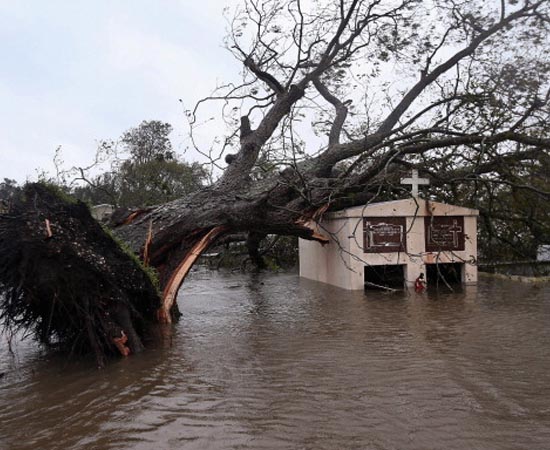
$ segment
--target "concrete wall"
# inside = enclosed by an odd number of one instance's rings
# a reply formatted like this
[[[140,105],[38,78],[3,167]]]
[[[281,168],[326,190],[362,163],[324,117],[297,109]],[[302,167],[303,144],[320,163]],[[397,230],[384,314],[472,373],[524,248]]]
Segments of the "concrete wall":
[[[323,247],[318,242],[299,240],[300,262],[300,276],[310,279],[334,285],[349,290],[364,290],[364,266],[369,265],[375,266],[384,265],[405,265],[405,281],[412,285],[421,272],[426,274],[426,264],[463,263],[462,280],[464,284],[475,284],[477,280],[477,211],[475,210],[416,199],[407,199],[396,201],[373,204],[365,207],[350,208],[327,216],[317,230],[331,237],[331,242]],[[363,220],[364,216],[373,217],[406,217],[407,237],[407,252],[381,253],[363,253]],[[425,234],[424,217],[431,215],[464,216],[465,251],[425,252]]]
[[[546,262],[550,262],[550,245],[540,245],[537,250],[537,261]]]
[[[300,276],[306,278],[334,285],[348,290],[354,274],[350,269],[350,255],[347,248],[348,228],[347,220],[343,219],[339,220],[338,219],[323,223],[323,227],[317,230],[326,235],[331,235],[331,242],[323,246],[317,242],[299,239],[300,269]],[[344,247],[340,247],[339,242]]]
[[[101,222],[108,220],[111,216],[115,209],[113,205],[105,204],[101,204],[90,207],[90,211],[93,218]]]

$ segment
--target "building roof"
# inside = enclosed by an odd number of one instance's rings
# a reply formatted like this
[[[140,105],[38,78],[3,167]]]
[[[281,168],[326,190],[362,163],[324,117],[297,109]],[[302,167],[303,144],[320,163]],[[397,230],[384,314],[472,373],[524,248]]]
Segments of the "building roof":
[[[441,216],[479,216],[479,210],[417,198],[406,199],[367,204],[362,206],[358,206],[327,214],[325,218],[332,219],[355,218],[368,216],[369,217],[388,217]]]

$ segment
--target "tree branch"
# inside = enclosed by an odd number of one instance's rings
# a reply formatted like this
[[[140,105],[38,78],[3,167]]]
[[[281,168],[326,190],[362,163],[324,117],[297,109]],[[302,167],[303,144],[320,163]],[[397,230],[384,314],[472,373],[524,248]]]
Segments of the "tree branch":
[[[244,65],[259,79],[267,84],[273,91],[279,95],[285,91],[282,86],[274,76],[260,69],[257,64],[253,61],[251,56],[247,56],[244,61]]]
[[[342,129],[348,113],[348,107],[335,96],[331,94],[324,84],[318,78],[314,78],[313,83],[316,88],[323,98],[334,106],[336,112],[336,116],[330,130],[329,137],[329,146],[331,146],[339,143]]]
[[[441,75],[457,64],[462,59],[473,54],[480,45],[489,38],[498,32],[504,29],[514,21],[523,18],[529,12],[533,10],[545,0],[541,0],[532,5],[527,4],[526,6],[501,20],[496,24],[485,31],[481,31],[479,35],[473,39],[469,45],[438,66],[432,71],[423,75],[418,83],[414,85],[378,128],[377,133],[385,133],[390,132],[403,114],[420,94]]]

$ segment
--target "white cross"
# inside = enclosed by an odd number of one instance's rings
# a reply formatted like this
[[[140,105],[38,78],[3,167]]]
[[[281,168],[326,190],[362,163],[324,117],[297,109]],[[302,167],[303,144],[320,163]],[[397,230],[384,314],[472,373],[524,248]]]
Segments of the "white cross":
[[[405,178],[401,179],[401,184],[408,184],[412,185],[412,196],[416,198],[420,197],[419,196],[418,186],[421,185],[428,185],[429,183],[429,179],[425,178],[419,178],[418,175],[418,171],[414,169],[412,171],[412,177],[410,178]]]
[[[457,220],[453,220],[453,226],[448,229],[451,234],[452,234],[453,238],[453,245],[454,247],[458,247],[459,243],[458,236],[462,231],[462,227],[459,226]]]

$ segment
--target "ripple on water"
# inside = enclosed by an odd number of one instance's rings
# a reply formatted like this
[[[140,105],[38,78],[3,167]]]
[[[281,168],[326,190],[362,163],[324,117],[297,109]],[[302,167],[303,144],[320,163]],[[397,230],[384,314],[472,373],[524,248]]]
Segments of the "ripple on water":
[[[26,341],[18,345],[18,358],[10,357],[4,347],[0,347],[0,372],[8,372],[0,383],[0,448],[15,449],[148,449],[152,448],[325,449],[547,449],[550,441],[550,299],[550,287],[533,287],[515,283],[482,281],[478,287],[457,292],[418,294],[352,293],[302,280],[292,274],[252,275],[197,272],[192,274],[178,298],[183,315],[168,344],[160,342],[138,357],[117,361],[98,373],[87,362],[69,363],[40,351]]]

